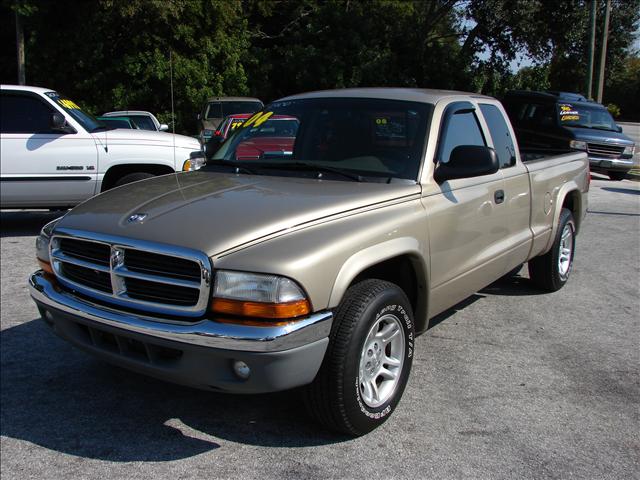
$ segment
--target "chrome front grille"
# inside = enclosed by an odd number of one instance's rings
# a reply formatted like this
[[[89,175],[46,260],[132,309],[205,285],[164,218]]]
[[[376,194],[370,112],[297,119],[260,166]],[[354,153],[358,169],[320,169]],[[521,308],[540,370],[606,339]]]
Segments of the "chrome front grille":
[[[116,305],[150,312],[173,315],[196,316],[203,315],[208,304],[211,279],[211,269],[209,260],[203,253],[182,248],[104,236],[82,232],[75,234],[55,234],[50,243],[50,256],[55,274],[62,284],[82,294]]]
[[[623,146],[599,143],[593,143],[589,142],[587,145],[587,149],[589,154],[596,155],[600,157],[615,158],[615,159],[620,158],[623,152],[625,147]]]

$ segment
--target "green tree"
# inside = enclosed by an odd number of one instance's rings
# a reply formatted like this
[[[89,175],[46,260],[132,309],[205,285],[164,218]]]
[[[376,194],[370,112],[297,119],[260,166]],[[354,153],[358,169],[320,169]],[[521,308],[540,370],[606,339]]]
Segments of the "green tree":
[[[249,46],[249,37],[239,1],[232,2],[175,0],[170,2],[151,0],[101,0],[89,2],[60,0],[40,3],[38,14],[31,17],[28,26],[30,34],[27,44],[28,84],[46,86],[64,92],[94,113],[126,108],[152,110],[165,120],[169,120],[171,109],[169,52],[172,52],[173,76],[177,131],[190,132],[195,131],[195,116],[206,96],[248,93],[246,76],[241,59]]]

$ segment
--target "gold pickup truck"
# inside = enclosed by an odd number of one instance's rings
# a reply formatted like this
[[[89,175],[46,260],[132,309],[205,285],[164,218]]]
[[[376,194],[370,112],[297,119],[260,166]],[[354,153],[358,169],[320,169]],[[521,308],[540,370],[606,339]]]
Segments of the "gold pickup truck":
[[[310,413],[329,428],[362,436],[384,422],[398,405],[410,373],[417,335],[427,330],[431,318],[528,261],[531,281],[549,292],[562,288],[571,272],[576,237],[585,214],[590,177],[586,153],[576,152],[550,156],[520,151],[502,105],[491,97],[456,92],[412,89],[353,89],[300,94],[273,102],[238,127],[201,170],[167,175],[126,185],[96,196],[44,227],[36,243],[41,269],[30,277],[30,291],[45,322],[62,338],[109,362],[170,381],[221,392],[252,393],[301,388]],[[259,143],[271,146],[251,160],[237,159],[237,152]],[[269,118],[292,118],[292,132],[279,133]]]

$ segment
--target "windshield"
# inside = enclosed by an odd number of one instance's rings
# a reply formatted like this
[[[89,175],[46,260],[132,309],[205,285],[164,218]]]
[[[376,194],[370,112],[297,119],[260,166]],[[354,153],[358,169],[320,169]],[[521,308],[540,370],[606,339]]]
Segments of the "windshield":
[[[367,177],[397,178],[416,180],[420,166],[427,134],[428,121],[433,107],[429,104],[381,99],[337,98],[323,98],[276,102],[254,115],[229,134],[229,138],[213,156],[213,160],[232,162],[243,162],[243,166],[253,169],[278,167],[277,162],[294,170],[298,167],[315,167]]]
[[[592,106],[564,103],[558,105],[558,113],[561,125],[569,127],[578,127],[617,131],[617,126],[609,112],[604,107],[595,105]]]
[[[62,97],[56,92],[47,92],[46,95],[66,112],[85,129],[89,132],[92,132],[102,128],[108,128],[92,115],[81,110],[79,106],[70,100]]]
[[[246,113],[253,113],[261,109],[263,106],[261,102],[249,101],[225,101],[223,102],[210,102],[207,107],[206,116],[207,119],[222,118],[231,115]]]

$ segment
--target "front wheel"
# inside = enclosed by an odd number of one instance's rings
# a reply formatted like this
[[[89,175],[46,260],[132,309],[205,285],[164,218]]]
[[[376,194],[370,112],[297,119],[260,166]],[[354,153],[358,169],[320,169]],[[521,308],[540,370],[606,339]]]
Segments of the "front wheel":
[[[607,173],[610,179],[614,181],[620,181],[625,179],[627,175],[626,172],[612,171],[610,171]]]
[[[572,268],[575,245],[575,221],[569,209],[563,208],[560,214],[558,227],[552,248],[546,254],[534,258],[528,262],[528,266],[531,280],[542,289],[553,292],[558,290],[564,286],[568,279]]]
[[[343,300],[337,309],[329,344],[323,363],[315,381],[305,389],[305,403],[310,414],[330,429],[356,436],[368,433],[386,421],[399,403],[410,373],[413,357],[415,331],[411,305],[403,291],[396,285],[386,281],[373,279],[363,281],[349,288]]]
[[[142,180],[154,177],[153,173],[143,172],[134,172],[136,173],[131,173],[124,176],[117,181],[116,181],[114,186],[116,187]]]

